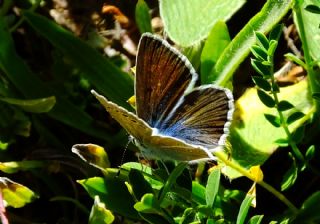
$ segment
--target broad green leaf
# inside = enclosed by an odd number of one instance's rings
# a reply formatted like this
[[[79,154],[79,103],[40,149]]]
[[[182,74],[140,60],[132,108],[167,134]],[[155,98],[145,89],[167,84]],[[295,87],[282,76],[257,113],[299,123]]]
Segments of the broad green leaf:
[[[290,168],[289,169],[285,174],[281,183],[281,191],[284,191],[288,189],[293,186],[296,180],[297,180],[298,174],[299,169],[297,165],[294,157],[290,155],[291,159],[292,159],[292,163]]]
[[[254,82],[256,85],[257,86],[265,91],[270,91],[271,89],[271,84],[265,79],[259,76],[252,76],[252,78]]]
[[[2,172],[10,174],[15,173],[19,171],[25,171],[38,168],[43,167],[46,165],[46,162],[42,161],[38,161],[26,160],[27,161],[13,162],[0,162],[0,169]]]
[[[210,32],[208,37],[205,42],[201,55],[201,68],[200,66],[201,82],[203,84],[208,84],[208,77],[210,72],[223,51],[231,41],[228,30],[228,28],[224,22],[220,21],[218,21],[214,26]]]
[[[133,193],[135,197],[137,200],[141,200],[142,196],[148,193],[153,193],[153,190],[150,184],[146,181],[144,177],[141,173],[142,172],[135,169],[131,169],[129,173],[129,182],[132,188]]]
[[[198,203],[204,205],[206,204],[206,188],[204,186],[197,182],[193,181],[192,184],[192,199]]]
[[[153,33],[152,32],[151,21],[150,10],[148,6],[144,0],[138,0],[135,10],[135,19],[138,27],[141,34],[147,32]]]
[[[6,207],[9,206],[16,208],[20,208],[31,202],[37,198],[39,197],[32,191],[28,188],[5,177],[0,177],[0,188],[2,192],[3,199]]]
[[[76,154],[83,160],[91,165],[96,167],[99,169],[103,170],[110,167],[110,162],[108,156],[103,147],[93,144],[77,144],[72,146],[72,152]]]
[[[98,128],[93,125],[94,121],[89,115],[79,108],[62,97],[52,89],[46,85],[35,75],[21,58],[17,54],[15,49],[13,40],[6,26],[5,21],[0,19],[0,34],[1,38],[0,45],[0,65],[5,74],[15,87],[27,98],[40,98],[52,96],[56,96],[56,103],[52,110],[48,112],[49,116],[65,124],[91,135],[108,140],[108,134],[103,130]]]
[[[237,218],[236,224],[242,224],[244,223],[248,212],[251,205],[251,203],[254,198],[253,196],[249,195],[247,195],[241,204],[239,212]]]
[[[231,42],[221,55],[214,68],[211,72],[209,78],[209,82],[214,82],[219,85],[226,86],[230,81],[234,72],[242,61],[247,57],[250,52],[250,48],[256,41],[254,32],[258,31],[264,33],[266,33],[272,29],[272,27],[280,21],[282,17],[286,15],[288,11],[291,7],[292,0],[276,1],[272,0],[268,0],[265,4],[261,11],[252,18],[247,24],[237,35]]]
[[[173,1],[167,0],[160,0],[159,5],[161,18],[163,19],[165,31],[167,32],[169,37],[180,46],[187,47],[192,45],[206,38],[214,25],[218,21],[226,21],[246,2],[243,0],[236,0],[238,1],[230,0],[177,0]]]
[[[133,94],[133,80],[128,74],[122,71],[109,60],[101,55],[98,51],[94,49],[80,39],[75,37],[73,34],[46,18],[26,10],[23,15],[26,20],[36,31],[47,39],[55,47],[71,59],[71,60],[83,73],[86,79],[87,79],[94,85],[95,85],[100,92],[111,100],[119,105],[129,108],[129,106],[126,102],[129,97]]]
[[[286,134],[282,128],[276,128],[266,120],[264,114],[270,114],[275,116],[279,116],[275,108],[268,108],[261,103],[257,95],[257,91],[254,87],[246,91],[236,102],[236,108],[233,121],[230,132],[230,142],[232,146],[232,159],[239,163],[246,168],[255,165],[260,165],[280,146],[275,142],[278,140],[287,138]],[[286,100],[292,104],[295,108],[283,112],[285,118],[295,110],[299,110],[305,113],[306,116],[288,126],[291,133],[304,123],[307,119],[311,118],[311,115],[315,108],[313,107],[311,98],[308,90],[307,81],[302,81],[291,86],[280,88],[280,93],[278,94],[279,100]]]
[[[303,223],[319,223],[320,221],[320,215],[319,210],[320,212],[320,202],[319,204],[320,198],[320,191],[316,191],[318,192],[313,193],[310,197],[306,199],[301,208],[298,214],[295,219],[291,222],[290,223],[298,224]]]
[[[262,103],[268,107],[273,108],[275,106],[275,102],[273,98],[268,94],[265,91],[258,89],[257,92],[259,98],[262,102]]]
[[[0,100],[9,104],[17,106],[27,112],[38,113],[43,113],[48,112],[52,109],[56,102],[56,100],[54,96],[50,96],[52,97],[42,98],[40,99],[26,100],[11,98],[7,98],[1,97]]]
[[[106,208],[104,203],[101,202],[99,196],[95,196],[94,201],[89,218],[89,224],[112,224],[115,219],[115,218],[111,211]]]
[[[320,14],[317,14],[304,9],[305,8],[309,5],[313,5],[317,7],[320,7],[320,2],[317,0],[304,0],[301,6],[301,10],[302,16],[304,29],[305,29],[307,44],[309,48],[308,50],[309,50],[312,56],[315,61],[320,61],[320,48],[319,41],[320,31],[319,27],[320,21]],[[296,17],[293,18],[296,20],[294,20],[297,25]],[[299,26],[297,26],[298,30],[299,32]]]
[[[105,178],[97,177],[81,180],[77,180],[85,189],[93,199],[94,199],[97,194],[100,198],[101,202],[105,204],[107,209],[120,214],[126,217],[135,219],[139,219],[139,216],[137,212],[133,207],[134,203],[135,203],[124,182],[118,178],[114,175],[107,175]]]
[[[220,174],[221,176],[220,169],[218,168],[214,169],[209,175],[206,187],[206,204],[211,207],[213,208],[214,203],[219,189],[220,183]]]

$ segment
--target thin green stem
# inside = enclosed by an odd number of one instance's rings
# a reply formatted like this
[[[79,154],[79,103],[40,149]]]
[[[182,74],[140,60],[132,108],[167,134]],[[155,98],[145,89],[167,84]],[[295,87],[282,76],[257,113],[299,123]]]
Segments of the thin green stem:
[[[299,210],[297,209],[295,205],[286,198],[283,194],[267,183],[262,180],[257,180],[256,176],[252,175],[249,171],[238,164],[233,162],[229,160],[227,155],[222,151],[217,152],[213,154],[226,165],[230,167],[258,184],[262,187],[264,188],[271,193],[281,201],[295,214],[297,214]]]
[[[303,162],[305,161],[303,154],[301,153],[296,144],[292,139],[292,136],[288,127],[288,125],[282,111],[279,110],[278,106],[280,102],[278,97],[277,92],[274,88],[277,84],[276,84],[274,76],[272,75],[271,78],[272,88],[272,92],[276,107],[278,113],[280,118],[281,124],[287,136],[288,141],[296,158]],[[270,70],[270,74],[275,74],[274,73],[274,69],[273,56],[274,55],[270,56],[269,62],[271,63]]]
[[[298,27],[299,27],[299,32],[303,50],[307,73],[308,73],[308,80],[311,90],[312,93],[319,92],[320,87],[317,83],[316,75],[313,69],[313,61],[310,52],[306,35],[306,33],[303,21],[303,16],[301,11],[302,1],[296,0],[294,6],[294,11],[296,15],[296,19]],[[315,100],[314,101],[314,102],[316,106],[316,113],[319,113],[320,106],[319,101]]]

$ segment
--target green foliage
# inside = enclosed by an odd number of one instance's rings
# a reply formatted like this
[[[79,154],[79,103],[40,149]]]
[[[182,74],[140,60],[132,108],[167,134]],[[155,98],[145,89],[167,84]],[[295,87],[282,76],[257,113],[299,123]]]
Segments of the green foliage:
[[[91,11],[94,7],[85,7],[77,11],[77,5],[70,1],[68,6],[55,5],[47,1],[19,1],[3,0],[0,9],[0,168],[6,177],[1,177],[0,195],[4,203],[0,203],[0,219],[4,223],[7,216],[11,222],[21,222],[21,213],[25,222],[102,223],[132,222],[151,223],[262,223],[318,223],[320,195],[317,191],[319,171],[319,102],[320,97],[319,78],[319,0],[303,0],[267,1],[258,13],[248,21],[240,21],[246,24],[243,28],[235,26],[232,16],[244,5],[244,10],[256,4],[243,1],[215,0],[210,1],[161,0],[157,12],[158,2],[140,0],[135,3],[128,3],[125,8],[119,3],[111,6],[109,14],[103,15],[98,11]],[[136,149],[131,143],[126,147],[127,137],[97,103],[90,94],[90,89],[95,88],[113,102],[132,110],[127,101],[134,93],[133,77],[127,72],[131,66],[139,33],[158,31],[159,27],[153,28],[150,21],[158,12],[162,20],[165,32],[174,44],[184,47],[183,51],[200,74],[202,84],[213,83],[231,88],[235,83],[236,109],[228,140],[229,156],[215,153],[219,164],[207,172],[208,165],[199,164],[152,162],[147,165],[133,162],[122,164],[119,169],[111,168],[119,164],[122,157],[126,160],[133,160],[129,155],[122,156],[121,148]],[[287,38],[280,38],[283,26],[275,26],[281,20],[288,21],[285,16],[292,13],[300,36],[303,57],[294,53],[281,52]],[[284,57],[306,70],[308,74],[307,78],[293,85],[282,87],[274,75],[275,69],[283,65]],[[243,83],[238,83],[238,76],[233,76],[236,70],[242,75],[251,73],[242,63],[251,51],[252,55],[251,64],[256,73],[252,75],[255,88],[242,87]],[[263,181],[263,173],[255,174],[250,167],[263,165],[262,170],[268,169],[265,179],[277,181],[275,188]],[[276,211],[266,206],[264,199],[273,196],[288,207],[285,211],[276,203],[272,203]],[[277,155],[270,157],[278,149],[283,151],[288,150],[288,155],[277,166]],[[244,175],[254,182],[249,194],[246,181],[228,181]],[[117,13],[127,16],[129,20],[128,28],[117,20]],[[256,200],[259,208],[270,209],[261,215],[252,207]],[[260,185],[269,192],[255,191],[255,185]],[[103,147],[86,142],[101,143]],[[40,198],[39,203],[30,203]],[[299,208],[294,205],[303,202]],[[285,195],[275,189],[285,191]]]

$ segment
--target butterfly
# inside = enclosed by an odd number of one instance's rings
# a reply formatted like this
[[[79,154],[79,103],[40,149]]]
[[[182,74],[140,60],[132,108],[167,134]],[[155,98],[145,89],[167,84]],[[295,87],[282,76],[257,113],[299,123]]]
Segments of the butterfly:
[[[210,84],[195,87],[199,77],[195,70],[192,66],[188,59],[166,41],[155,35],[148,33],[144,33],[139,42],[136,63],[135,88],[136,106],[136,114],[130,112],[124,108],[108,100],[103,96],[93,90],[91,91],[106,110],[133,138],[135,143],[144,157],[154,159],[184,161],[193,162],[215,159],[212,153],[225,145],[226,140],[234,109],[233,96],[230,90]]]

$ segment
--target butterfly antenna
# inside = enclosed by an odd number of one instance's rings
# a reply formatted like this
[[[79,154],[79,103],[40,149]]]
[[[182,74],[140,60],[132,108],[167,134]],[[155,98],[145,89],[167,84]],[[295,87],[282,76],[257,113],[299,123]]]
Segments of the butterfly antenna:
[[[130,134],[128,137],[128,141],[124,149],[124,151],[122,155],[119,167],[118,167],[119,169],[116,176],[119,177],[120,173],[121,167],[123,163],[127,149],[129,145],[133,140],[133,138]]]

